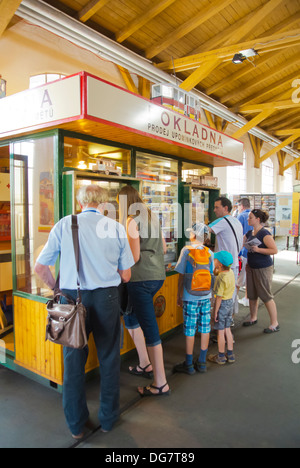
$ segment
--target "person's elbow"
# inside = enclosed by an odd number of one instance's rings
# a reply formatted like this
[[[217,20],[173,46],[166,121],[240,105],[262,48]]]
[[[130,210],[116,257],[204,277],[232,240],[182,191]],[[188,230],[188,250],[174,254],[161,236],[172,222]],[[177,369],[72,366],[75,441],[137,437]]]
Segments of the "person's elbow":
[[[46,268],[45,266],[37,262],[36,263],[34,269],[34,271],[38,276],[42,276]]]
[[[128,283],[130,281],[131,277],[131,269],[129,269],[125,270],[119,271],[119,273],[121,277],[123,283]]]

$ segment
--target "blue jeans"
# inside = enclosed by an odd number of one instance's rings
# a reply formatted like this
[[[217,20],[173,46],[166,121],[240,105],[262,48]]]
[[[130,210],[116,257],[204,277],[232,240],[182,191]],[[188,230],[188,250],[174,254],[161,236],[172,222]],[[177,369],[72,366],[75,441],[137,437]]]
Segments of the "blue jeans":
[[[100,376],[101,382],[99,420],[103,429],[110,430],[119,417],[120,383],[120,310],[118,288],[99,289],[89,291],[82,291],[82,302],[87,310],[87,317],[86,324],[87,334],[93,333],[100,365]],[[88,346],[81,350],[64,347],[64,361],[63,405],[67,424],[72,434],[77,435],[81,433],[89,415],[86,399],[85,388],[85,367],[89,353]],[[76,300],[77,291],[69,290],[62,291]]]
[[[145,338],[146,344],[149,348],[161,344],[159,330],[155,314],[153,302],[153,298],[163,285],[165,281],[145,281],[143,282],[132,282],[128,283],[128,291],[133,308],[133,313],[128,316],[124,316],[125,326],[132,329],[140,327],[142,328]]]

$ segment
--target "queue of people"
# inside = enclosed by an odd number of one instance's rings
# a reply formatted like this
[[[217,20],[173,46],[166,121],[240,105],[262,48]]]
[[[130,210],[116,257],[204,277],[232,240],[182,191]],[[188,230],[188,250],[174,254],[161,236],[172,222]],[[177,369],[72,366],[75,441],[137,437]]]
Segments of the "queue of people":
[[[48,266],[54,265],[60,254],[60,266],[59,289],[76,300],[78,278],[82,294],[82,301],[87,310],[86,330],[88,335],[93,333],[100,365],[100,375],[101,381],[99,418],[102,432],[110,431],[119,417],[120,367],[120,308],[124,309],[124,321],[137,349],[139,364],[128,369],[131,374],[153,379],[152,385],[137,387],[141,397],[157,397],[170,395],[171,391],[166,377],[162,344],[154,311],[153,298],[163,285],[166,277],[164,259],[166,248],[158,217],[144,204],[138,192],[130,186],[124,187],[119,194],[120,223],[104,216],[106,196],[105,191],[96,184],[80,188],[77,198],[82,211],[78,216],[80,252],[79,279],[72,250],[71,215],[61,219],[51,231],[47,242],[36,262],[35,271],[50,288],[54,289],[56,282]],[[234,343],[231,328],[234,314],[238,312],[238,299],[239,255],[244,245],[248,253],[245,269],[247,278],[247,293],[250,303],[251,320],[243,325],[248,326],[256,325],[259,297],[264,303],[269,313],[271,324],[265,333],[279,332],[276,306],[271,291],[273,269],[271,256],[278,252],[272,236],[264,227],[268,215],[260,210],[249,212],[249,226],[253,229],[245,233],[241,222],[230,214],[232,210],[231,201],[221,196],[215,203],[216,221],[208,226],[196,225],[189,229],[190,245],[183,249],[176,267],[179,277],[177,302],[183,309],[186,344],[186,357],[184,362],[176,365],[174,371],[192,375],[196,372],[205,373],[207,360],[222,365],[235,362]],[[88,355],[88,347],[81,350],[64,347],[64,360],[63,408],[68,426],[74,439],[81,439],[89,419],[85,393],[85,366]],[[212,322],[218,333],[218,355],[207,356]],[[193,361],[196,331],[201,334],[201,348],[197,361]],[[214,252],[205,246],[209,232],[215,233],[216,241]],[[105,224],[105,236],[102,231]]]

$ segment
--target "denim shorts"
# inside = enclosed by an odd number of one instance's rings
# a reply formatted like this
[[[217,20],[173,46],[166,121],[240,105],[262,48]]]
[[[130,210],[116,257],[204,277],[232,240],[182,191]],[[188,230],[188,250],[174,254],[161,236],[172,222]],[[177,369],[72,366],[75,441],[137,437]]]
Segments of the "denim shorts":
[[[233,323],[233,305],[234,307],[233,299],[228,299],[230,300],[222,300],[220,308],[218,314],[218,322],[215,323],[215,325],[214,329],[217,330],[221,331],[230,328]]]
[[[133,329],[140,327],[142,328],[145,338],[146,344],[148,347],[152,347],[161,344],[161,340],[153,303],[153,298],[163,285],[164,281],[159,280],[155,281],[133,282],[127,283],[129,298],[133,308],[133,313],[128,316],[124,315],[124,320],[126,328]]]
[[[184,301],[183,309],[184,319],[184,335],[190,337],[195,336],[197,329],[199,333],[207,334],[211,332],[211,299],[205,299],[198,301]]]

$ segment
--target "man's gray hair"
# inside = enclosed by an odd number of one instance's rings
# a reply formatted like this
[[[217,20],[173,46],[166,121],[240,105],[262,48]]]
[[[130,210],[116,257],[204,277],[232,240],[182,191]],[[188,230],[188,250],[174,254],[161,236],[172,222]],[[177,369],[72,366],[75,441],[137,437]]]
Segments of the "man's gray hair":
[[[77,195],[77,199],[79,203],[83,206],[92,205],[90,204],[97,205],[97,206],[102,204],[106,202],[107,200],[107,194],[106,190],[97,185],[84,185],[78,190]]]

